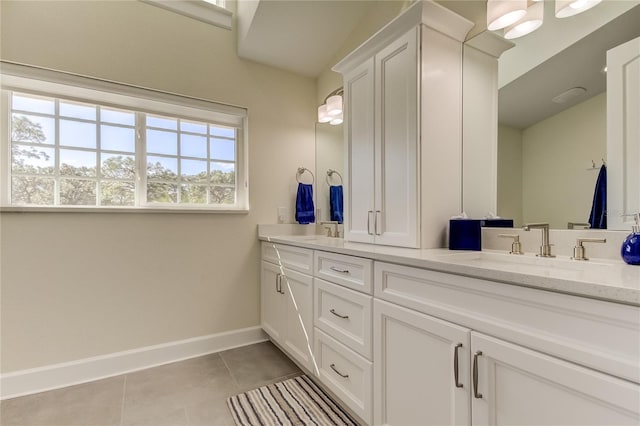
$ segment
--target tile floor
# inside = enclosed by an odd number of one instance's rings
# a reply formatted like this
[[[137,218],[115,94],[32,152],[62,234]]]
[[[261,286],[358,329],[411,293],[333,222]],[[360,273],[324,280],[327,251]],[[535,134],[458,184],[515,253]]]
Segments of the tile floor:
[[[70,387],[7,400],[0,402],[0,422],[1,426],[150,425],[158,426],[207,425],[234,425],[233,420],[226,404],[227,397],[247,390],[302,374],[298,367],[270,342],[264,342],[209,355]]]

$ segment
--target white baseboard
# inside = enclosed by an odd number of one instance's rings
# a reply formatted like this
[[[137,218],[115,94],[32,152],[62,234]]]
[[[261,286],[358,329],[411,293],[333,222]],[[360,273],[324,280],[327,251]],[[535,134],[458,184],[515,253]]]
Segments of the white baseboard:
[[[59,388],[105,378],[169,363],[196,357],[250,344],[266,341],[268,337],[261,328],[258,326],[177,341],[99,356],[30,369],[17,371],[0,375],[0,399],[6,399]]]

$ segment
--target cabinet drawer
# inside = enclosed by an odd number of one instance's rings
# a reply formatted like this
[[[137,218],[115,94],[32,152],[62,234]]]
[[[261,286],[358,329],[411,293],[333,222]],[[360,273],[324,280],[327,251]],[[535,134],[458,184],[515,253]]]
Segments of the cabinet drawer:
[[[640,348],[638,337],[640,333],[640,308],[636,307],[486,280],[380,262],[375,263],[375,297],[385,300],[536,350],[629,380],[640,384]]]
[[[320,330],[316,329],[314,346],[318,368],[319,379],[355,413],[363,419],[367,424],[371,424],[372,412],[372,363],[352,351]]]
[[[319,251],[315,251],[315,276],[340,285],[372,295],[372,279],[373,261],[368,259]]]
[[[269,262],[279,265],[283,267],[311,275],[313,274],[313,250],[301,248],[286,245],[263,242],[262,245],[262,259]]]
[[[314,325],[366,358],[371,359],[372,344],[371,343],[372,297],[328,282],[315,277],[314,281],[315,293],[315,308]]]

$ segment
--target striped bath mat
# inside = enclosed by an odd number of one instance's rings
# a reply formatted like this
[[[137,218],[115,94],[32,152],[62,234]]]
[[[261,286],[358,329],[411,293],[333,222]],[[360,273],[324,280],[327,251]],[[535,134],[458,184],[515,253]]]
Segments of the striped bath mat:
[[[230,397],[227,402],[237,425],[244,426],[315,425],[321,426],[328,425],[359,425],[334,402],[325,392],[306,376],[302,375],[285,381],[269,385]]]

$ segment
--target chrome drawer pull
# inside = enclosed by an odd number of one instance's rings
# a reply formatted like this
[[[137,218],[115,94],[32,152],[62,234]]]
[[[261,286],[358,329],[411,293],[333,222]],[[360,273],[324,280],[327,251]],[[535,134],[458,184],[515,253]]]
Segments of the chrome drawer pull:
[[[474,353],[473,364],[473,389],[474,397],[477,399],[481,399],[483,398],[482,394],[478,393],[478,357],[482,355],[482,351],[478,351]]]
[[[345,375],[340,372],[335,368],[335,364],[331,364],[330,366],[332,370],[340,376],[344,378],[348,378],[349,377],[348,373],[347,375]]]
[[[336,267],[332,266],[329,269],[336,272],[343,273],[347,274],[351,272],[347,269],[340,269]]]
[[[454,361],[453,359],[454,366],[453,364],[454,370],[454,382],[456,387],[459,388],[463,388],[463,384],[459,383],[459,364],[458,349],[464,346],[460,343],[455,346],[454,351]]]
[[[350,317],[347,315],[342,315],[338,313],[336,313],[334,309],[331,309],[330,312],[336,316],[344,319],[348,319]]]

